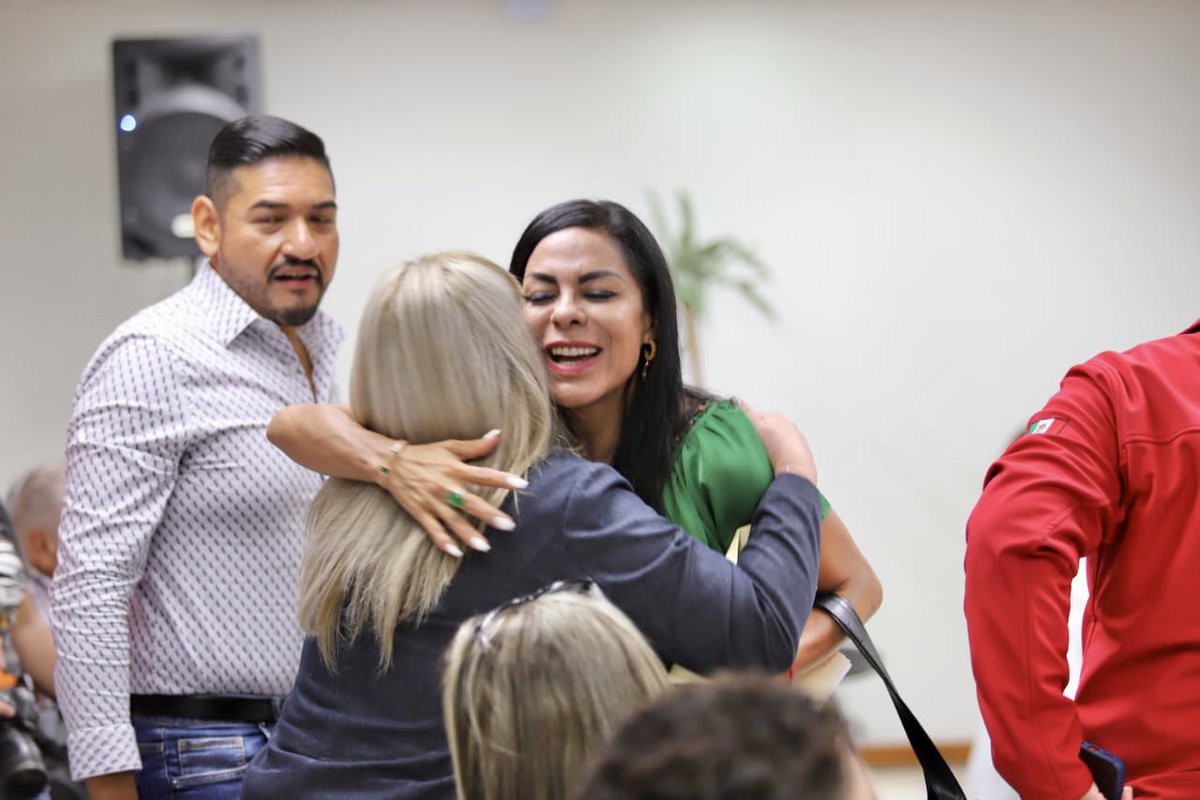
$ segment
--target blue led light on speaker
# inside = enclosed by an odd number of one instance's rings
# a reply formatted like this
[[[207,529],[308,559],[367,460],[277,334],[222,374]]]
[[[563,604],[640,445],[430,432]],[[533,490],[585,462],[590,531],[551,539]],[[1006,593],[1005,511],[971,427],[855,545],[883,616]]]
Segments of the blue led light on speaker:
[[[126,114],[121,117],[119,124],[120,129],[125,132],[133,132],[137,127],[137,119],[131,114]]]

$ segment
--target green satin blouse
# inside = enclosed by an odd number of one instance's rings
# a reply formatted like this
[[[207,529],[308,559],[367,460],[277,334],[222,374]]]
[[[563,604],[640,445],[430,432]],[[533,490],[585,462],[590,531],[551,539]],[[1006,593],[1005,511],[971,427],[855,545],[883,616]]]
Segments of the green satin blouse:
[[[738,528],[751,522],[755,507],[774,477],[773,468],[753,424],[742,410],[733,401],[710,401],[693,419],[679,446],[674,463],[663,488],[663,504],[666,517],[717,552],[726,553]],[[823,494],[820,499],[822,520],[828,513],[830,506]]]

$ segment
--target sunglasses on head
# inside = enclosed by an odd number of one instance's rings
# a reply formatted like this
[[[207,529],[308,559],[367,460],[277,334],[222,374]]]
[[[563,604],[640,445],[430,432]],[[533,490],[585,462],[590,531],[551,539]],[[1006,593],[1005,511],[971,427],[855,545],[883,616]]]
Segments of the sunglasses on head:
[[[591,594],[595,588],[595,584],[590,578],[558,580],[529,594],[510,599],[487,613],[476,626],[474,634],[475,641],[485,652],[492,649],[490,643],[485,634],[486,630],[495,620],[499,615],[513,608],[533,601],[550,594],[562,592],[570,592],[583,595]]]

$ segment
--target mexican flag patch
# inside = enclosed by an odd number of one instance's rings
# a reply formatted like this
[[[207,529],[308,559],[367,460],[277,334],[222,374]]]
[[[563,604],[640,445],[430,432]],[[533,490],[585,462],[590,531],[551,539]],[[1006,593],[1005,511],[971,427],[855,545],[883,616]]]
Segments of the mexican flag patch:
[[[1026,434],[1037,434],[1060,433],[1067,423],[1066,420],[1051,417],[1034,420],[1030,425]]]

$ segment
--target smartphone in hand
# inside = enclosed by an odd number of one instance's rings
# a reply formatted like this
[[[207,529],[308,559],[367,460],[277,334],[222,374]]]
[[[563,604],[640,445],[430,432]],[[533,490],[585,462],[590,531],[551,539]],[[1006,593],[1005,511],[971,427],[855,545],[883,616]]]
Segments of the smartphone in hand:
[[[1084,741],[1081,746],[1080,757],[1090,769],[1097,787],[1107,800],[1121,800],[1121,796],[1125,782],[1125,765],[1122,759],[1114,754],[1090,742]]]

